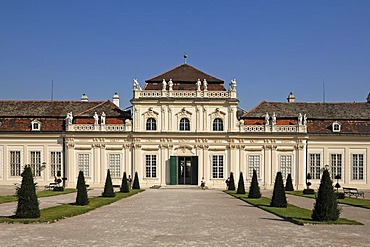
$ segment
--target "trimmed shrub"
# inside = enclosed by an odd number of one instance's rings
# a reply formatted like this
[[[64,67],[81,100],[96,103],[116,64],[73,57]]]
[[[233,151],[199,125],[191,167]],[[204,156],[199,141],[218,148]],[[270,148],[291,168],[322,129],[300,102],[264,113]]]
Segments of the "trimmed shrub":
[[[283,183],[282,176],[281,172],[278,172],[276,176],[273,193],[272,199],[270,205],[270,206],[275,207],[287,207],[287,202],[284,187]]]
[[[288,174],[286,182],[285,191],[294,191],[293,185],[292,182],[291,174]]]
[[[235,185],[233,173],[232,171],[230,174],[230,180],[228,190],[233,191],[235,191]]]
[[[316,221],[334,221],[338,219],[340,214],[340,209],[337,202],[337,197],[335,194],[331,178],[330,180],[330,175],[327,169],[325,169],[322,176],[316,200],[312,214],[312,219]]]
[[[235,193],[240,194],[245,194],[245,188],[243,174],[241,171],[240,174],[238,185],[237,192]]]
[[[79,174],[77,184],[77,192],[76,201],[76,205],[81,205],[79,206],[87,205],[89,202],[87,192],[86,185],[84,177],[83,171],[79,171]]]
[[[135,172],[135,174],[133,184],[132,189],[140,189],[139,180],[137,172]]]
[[[304,189],[303,192],[303,194],[315,194],[315,193],[314,189]]]
[[[248,198],[261,198],[260,188],[259,187],[257,177],[257,173],[255,169],[253,169],[253,173],[252,180],[249,190]]]
[[[124,172],[121,186],[120,191],[121,192],[125,193],[129,193],[130,191],[130,190],[126,174],[126,172]]]
[[[102,194],[103,197],[115,197],[115,194],[114,189],[112,183],[110,172],[109,168],[107,171],[107,174],[105,184],[104,190]]]
[[[39,203],[37,198],[35,185],[32,174],[32,169],[27,165],[21,175],[22,179],[21,187],[17,188],[17,193],[18,201],[17,208],[15,216],[17,218],[36,218],[40,217]]]

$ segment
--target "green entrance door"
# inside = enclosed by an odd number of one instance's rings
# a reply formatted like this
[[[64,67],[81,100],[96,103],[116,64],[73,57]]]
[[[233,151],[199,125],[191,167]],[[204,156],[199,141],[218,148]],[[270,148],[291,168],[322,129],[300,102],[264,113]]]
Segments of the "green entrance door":
[[[191,179],[192,175],[191,170],[192,170],[191,157],[178,157],[178,184],[191,184]]]
[[[170,156],[170,185],[175,185],[179,184],[186,185],[197,185],[198,183],[198,157],[196,156],[182,156],[178,157],[174,156]]]

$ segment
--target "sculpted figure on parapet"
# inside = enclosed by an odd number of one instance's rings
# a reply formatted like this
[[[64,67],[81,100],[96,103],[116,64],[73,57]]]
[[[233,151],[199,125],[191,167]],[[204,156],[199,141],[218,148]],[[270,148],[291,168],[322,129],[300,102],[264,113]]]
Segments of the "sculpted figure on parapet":
[[[276,125],[276,116],[275,111],[272,116],[272,125]]]
[[[205,91],[207,91],[208,84],[205,78],[203,82],[204,90]]]
[[[302,125],[302,115],[303,114],[299,113],[298,118],[298,125]]]
[[[201,83],[200,79],[198,79],[197,83],[196,81],[197,91],[200,91]]]
[[[231,80],[231,81],[229,85],[229,91],[236,91],[236,86],[237,84],[235,79]]]
[[[96,125],[97,123],[98,125],[99,117],[96,111],[93,116],[94,120],[94,124]]]
[[[73,119],[73,115],[72,112],[68,112],[70,113],[67,113],[66,122],[67,126],[69,124],[72,124]]]
[[[101,124],[105,124],[106,115],[105,112],[102,112],[101,119]]]
[[[168,81],[169,90],[172,91],[173,89],[173,83],[171,78],[169,82]]]
[[[141,90],[141,88],[137,79],[134,79],[133,82],[133,90],[138,91],[136,90]]]
[[[165,80],[166,79],[163,79],[162,84],[162,90],[165,91],[166,89],[167,84]]]
[[[270,119],[268,112],[266,112],[265,117],[265,125],[269,125],[269,117]]]

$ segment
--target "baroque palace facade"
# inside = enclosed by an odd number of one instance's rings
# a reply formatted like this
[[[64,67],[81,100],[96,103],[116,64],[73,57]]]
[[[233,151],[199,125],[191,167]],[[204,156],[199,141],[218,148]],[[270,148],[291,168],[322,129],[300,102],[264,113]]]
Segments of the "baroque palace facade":
[[[133,83],[133,94],[131,111],[123,110],[119,107],[119,96],[115,94],[112,101],[89,101],[85,94],[80,101],[0,101],[0,185],[12,185],[21,181],[21,175],[24,165],[30,165],[39,186],[47,185],[56,178],[63,178],[63,186],[75,187],[79,170],[84,171],[86,182],[93,187],[104,187],[107,168],[111,173],[113,184],[120,184],[123,172],[132,176],[137,171],[142,188],[158,185],[198,185],[203,176],[208,187],[224,188],[226,179],[232,171],[237,179],[242,171],[249,187],[253,170],[257,170],[260,187],[264,189],[272,189],[276,172],[281,171],[284,178],[291,173],[295,189],[305,188],[307,173],[311,174],[313,187],[317,188],[323,169],[329,169],[333,177],[340,175],[339,183],[343,186],[370,189],[370,94],[366,101],[358,103],[318,103],[296,102],[292,92],[286,102],[262,102],[248,112],[241,112],[238,107],[236,81],[232,80],[226,89],[223,81],[207,74],[187,64],[182,65],[148,80],[142,88],[136,79]]]

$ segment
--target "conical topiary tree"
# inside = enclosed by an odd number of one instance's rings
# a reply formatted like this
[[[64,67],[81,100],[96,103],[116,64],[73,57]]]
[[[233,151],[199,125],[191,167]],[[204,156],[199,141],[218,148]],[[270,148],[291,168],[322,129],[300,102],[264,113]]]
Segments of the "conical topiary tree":
[[[237,194],[245,194],[245,188],[243,174],[244,173],[240,172],[239,182],[238,183]]]
[[[291,174],[288,174],[286,182],[285,191],[294,191],[294,188],[293,187]]]
[[[332,183],[332,180],[330,179],[330,175],[327,169],[325,169],[322,176],[316,200],[312,214],[312,219],[318,221],[334,221],[338,219],[340,214],[340,209],[338,206],[337,200]]]
[[[135,172],[135,174],[133,184],[132,189],[140,189],[139,180],[137,172]]]
[[[79,174],[77,184],[77,192],[76,201],[76,205],[80,205],[81,206],[86,205],[89,203],[87,191],[83,171],[79,171]]]
[[[255,169],[253,169],[253,172],[252,181],[249,189],[248,198],[260,198],[261,196],[260,189],[258,183],[257,177],[257,173]]]
[[[113,188],[110,172],[109,168],[107,171],[107,174],[105,184],[104,190],[102,194],[103,197],[115,197],[115,193]]]
[[[270,206],[275,207],[287,207],[287,202],[284,187],[283,183],[282,176],[281,172],[278,172],[276,176],[273,193],[272,199],[270,205]]]
[[[124,172],[121,186],[120,191],[121,192],[126,193],[130,192],[130,190],[126,174],[126,172]]]
[[[31,168],[27,165],[21,175],[22,179],[21,187],[17,189],[18,204],[16,212],[15,217],[20,218],[36,218],[40,217],[39,203],[37,199],[35,184],[33,179],[32,172]]]
[[[233,173],[232,171],[230,174],[230,180],[228,190],[235,191],[235,185]]]

